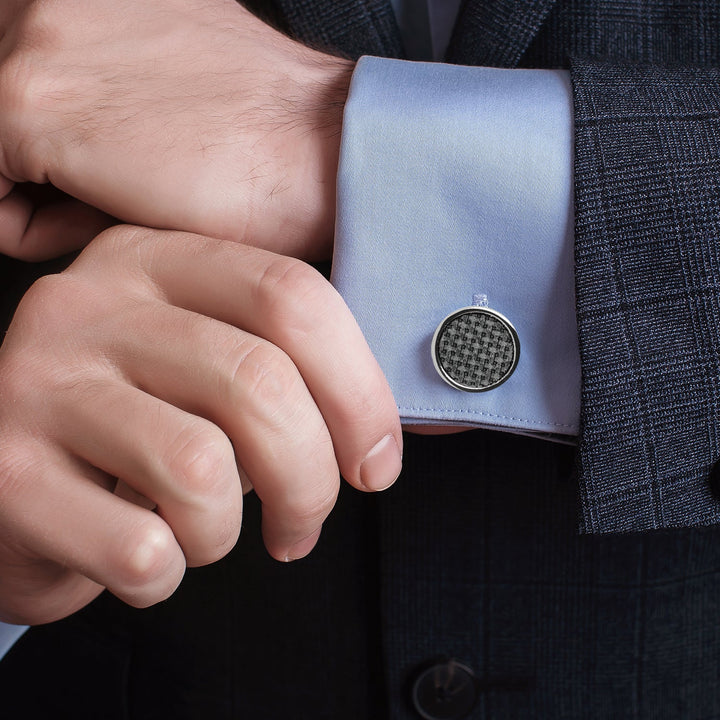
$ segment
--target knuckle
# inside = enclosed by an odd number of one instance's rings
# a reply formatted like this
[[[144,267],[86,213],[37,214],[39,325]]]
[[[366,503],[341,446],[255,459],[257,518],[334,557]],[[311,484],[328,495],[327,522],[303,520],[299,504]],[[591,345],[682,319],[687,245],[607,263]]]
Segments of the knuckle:
[[[171,565],[174,552],[175,540],[170,528],[159,521],[151,522],[146,521],[124,536],[110,552],[110,562],[114,569],[115,581],[114,586],[136,590],[164,584],[163,580]]]
[[[21,322],[25,330],[38,329],[45,327],[50,327],[54,319],[55,310],[63,305],[63,312],[67,312],[66,301],[74,304],[69,296],[68,284],[65,278],[60,275],[48,275],[40,278],[33,283],[22,298],[16,313],[16,322]]]
[[[129,253],[138,253],[145,245],[149,231],[141,227],[129,225],[118,225],[106,229],[94,238],[83,251],[80,257],[84,260],[102,258],[103,262],[109,259],[123,260]]]
[[[290,258],[279,257],[271,262],[264,271],[260,279],[258,288],[260,304],[264,309],[263,317],[273,332],[281,337],[288,332],[306,332],[314,327],[318,313],[325,312],[333,297],[332,288],[319,272],[304,262]]]
[[[234,455],[231,443],[225,434],[218,428],[210,423],[196,421],[177,436],[167,451],[166,465],[173,480],[175,489],[185,496],[186,501],[193,502],[200,498],[205,501],[209,499],[228,500],[233,489],[233,481]]]
[[[52,305],[59,301],[66,299],[67,277],[60,274],[42,276],[33,283],[25,294],[21,302],[21,307],[26,310],[31,312],[36,311],[44,311],[48,305]]]
[[[95,237],[82,251],[79,256],[65,272],[81,274],[86,280],[88,284],[103,290],[103,297],[107,292],[108,283],[113,283],[112,287],[122,286],[125,296],[131,295],[136,298],[162,297],[163,293],[154,278],[154,264],[163,262],[167,243],[166,233],[132,225],[117,225],[105,230]]]
[[[72,310],[78,308],[83,294],[75,277],[67,273],[60,273],[41,277],[32,284],[21,300],[15,316],[14,325],[21,324],[25,337],[28,333],[33,337],[47,337],[48,333],[53,334],[56,328],[68,329],[68,315],[72,316]],[[26,341],[25,348],[28,353],[36,349]]]
[[[91,332],[94,316],[98,314],[99,302],[92,302],[97,296],[83,279],[64,272],[39,278],[28,290],[18,306],[0,351],[0,398],[9,415],[19,416],[18,410],[26,410],[31,406],[44,417],[53,405],[57,407],[58,396],[53,393],[63,388],[74,386],[79,382],[87,382],[95,373],[98,363],[88,363],[87,350],[96,342]],[[17,406],[10,404],[9,399],[19,402]],[[0,422],[3,414],[0,407]]]
[[[243,397],[250,406],[267,414],[274,416],[284,408],[294,404],[299,397],[300,379],[294,364],[286,354],[269,343],[259,339],[251,341],[253,346],[243,351],[232,353],[225,359],[226,370],[220,374],[223,379],[220,390],[225,392],[225,397]]]
[[[7,135],[6,161],[7,167],[27,179],[36,182],[46,182],[46,161],[50,151],[49,133],[37,132],[41,112],[55,103],[62,80],[55,64],[48,61],[37,48],[45,43],[48,35],[58,31],[50,24],[46,24],[41,11],[32,3],[19,22],[16,28],[16,41],[12,50],[4,57],[0,66],[0,105],[4,111],[4,131]]]
[[[315,486],[305,487],[303,493],[294,499],[292,506],[292,518],[299,524],[303,526],[314,527],[318,526],[328,517],[336,502],[339,490],[339,481],[330,487],[319,483]]]
[[[35,63],[45,60],[45,67],[58,69],[61,65],[58,55],[65,50],[72,50],[76,40],[72,21],[69,17],[69,12],[72,12],[62,0],[32,0],[32,2],[25,2],[22,9],[15,18],[12,27],[14,47],[21,51],[30,53]],[[55,78],[60,78],[61,72],[54,72]]]
[[[59,32],[63,24],[63,19],[61,10],[57,0],[36,0],[26,4],[14,23],[19,42],[26,42],[34,45],[42,42],[47,38],[53,37],[55,33]]]

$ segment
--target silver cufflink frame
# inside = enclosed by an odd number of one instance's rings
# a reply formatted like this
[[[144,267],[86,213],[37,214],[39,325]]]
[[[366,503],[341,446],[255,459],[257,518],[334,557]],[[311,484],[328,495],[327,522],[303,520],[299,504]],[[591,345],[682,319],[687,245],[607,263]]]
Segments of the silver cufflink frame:
[[[511,376],[516,368],[520,357],[520,343],[518,334],[511,322],[502,314],[481,304],[459,308],[449,314],[439,324],[432,338],[432,361],[439,375],[450,387],[467,392],[484,392],[497,388]]]

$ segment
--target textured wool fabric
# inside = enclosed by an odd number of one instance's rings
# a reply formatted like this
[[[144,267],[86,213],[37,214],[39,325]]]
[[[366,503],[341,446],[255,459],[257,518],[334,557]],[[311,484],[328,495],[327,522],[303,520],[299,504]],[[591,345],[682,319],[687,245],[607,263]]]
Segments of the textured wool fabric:
[[[315,551],[305,560],[287,566],[269,559],[261,546],[259,502],[248,496],[242,540],[228,558],[207,568],[192,569],[171,600],[141,612],[107,595],[69,619],[30,631],[0,664],[0,705],[4,718],[51,718],[59,720],[281,720],[418,720],[408,690],[421,667],[450,657],[471,667],[478,678],[479,700],[468,720],[706,720],[720,716],[720,624],[720,532],[717,527],[610,535],[577,535],[577,499],[572,448],[488,430],[443,437],[406,436],[406,467],[396,486],[385,495],[366,495],[345,487]]]
[[[716,681],[720,660],[720,595],[720,532],[717,527],[653,532],[577,536],[577,498],[572,449],[503,433],[480,432],[442,438],[406,437],[405,471],[400,483],[380,502],[383,634],[392,720],[418,720],[405,691],[421,667],[432,661],[453,658],[473,668],[479,681],[479,700],[470,720],[706,720],[720,716],[720,690]]]
[[[321,2],[285,0],[277,0],[276,4],[281,10],[286,21],[294,36],[312,45],[335,50],[349,57],[356,58],[363,54],[374,54],[400,57],[403,53],[400,33],[390,0],[335,0],[331,2]]]
[[[577,296],[584,375],[583,395],[582,476],[583,517],[586,529],[593,531],[638,529],[713,523],[720,521],[720,506],[708,483],[709,470],[720,454],[718,415],[720,403],[720,153],[720,72],[713,69],[669,70],[578,61],[573,72],[576,95],[576,232]]]
[[[481,65],[512,68],[517,66],[522,55],[531,41],[536,35],[547,13],[554,4],[553,0],[467,0],[462,8],[454,36],[448,49],[447,58],[449,62],[473,65]]]
[[[438,658],[454,658],[474,668],[481,693],[470,720],[705,720],[720,717],[720,607],[720,526],[580,536],[575,532],[580,502],[571,449],[487,431],[450,437],[406,437],[404,474],[390,493],[371,498],[345,490],[314,554],[291,567],[270,562],[259,545],[259,507],[250,498],[240,545],[223,563],[192,571],[172,600],[148,611],[130,610],[107,596],[67,621],[30,631],[0,665],[0,714],[9,718],[260,720],[418,720],[407,691],[419,668]],[[589,530],[614,529],[636,523],[710,521],[713,509],[701,481],[716,448],[717,298],[717,75],[709,68],[720,60],[720,15],[717,2],[558,0],[518,63],[522,66],[565,66],[573,55],[577,102],[577,279],[585,380],[582,458],[584,519]],[[315,44],[343,40],[346,53],[383,53],[384,37],[367,5],[327,0],[293,2],[286,26]],[[500,24],[499,3],[488,2],[489,20],[459,25],[451,53],[468,63],[478,48],[498,45],[482,28]],[[6,279],[14,285],[25,266],[8,262]],[[326,27],[313,27],[336,10],[352,28],[330,21]],[[399,36],[390,42],[392,54],[401,54]],[[630,479],[623,496],[614,491]]]
[[[574,66],[576,114],[576,272],[579,331],[583,366],[580,471],[583,531],[604,532],[714,523],[720,521],[720,506],[710,491],[707,476],[720,451],[716,428],[718,392],[716,287],[720,266],[715,251],[718,234],[718,113],[720,94],[715,70],[699,71],[717,61],[720,50],[720,12],[714,2],[624,2],[603,13],[595,2],[528,2],[469,0],[464,6],[447,56],[456,62],[505,66],[567,65],[572,56],[603,58],[601,64],[577,60]],[[662,65],[683,60],[697,67],[670,72]],[[368,43],[367,52],[380,53],[380,42]],[[295,20],[304,33],[312,24]]]

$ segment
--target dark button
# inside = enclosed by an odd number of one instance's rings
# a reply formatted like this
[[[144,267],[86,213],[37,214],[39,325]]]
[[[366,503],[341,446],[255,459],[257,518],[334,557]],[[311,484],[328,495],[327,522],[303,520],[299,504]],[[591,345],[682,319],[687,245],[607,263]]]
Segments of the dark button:
[[[412,687],[412,699],[414,707],[421,717],[427,720],[458,720],[467,716],[475,706],[478,694],[477,683],[472,670],[466,666],[454,660],[438,663],[424,670],[419,674]]]
[[[717,460],[710,470],[709,478],[709,482],[710,488],[712,493],[716,499],[720,500],[720,460]]]

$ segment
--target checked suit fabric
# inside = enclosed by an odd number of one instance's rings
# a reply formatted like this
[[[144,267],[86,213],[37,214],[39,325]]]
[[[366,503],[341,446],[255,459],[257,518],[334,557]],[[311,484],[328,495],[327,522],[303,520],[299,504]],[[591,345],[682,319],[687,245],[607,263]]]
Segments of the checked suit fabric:
[[[447,54],[449,62],[506,67],[566,67],[571,70],[574,90],[576,143],[575,174],[577,315],[583,372],[579,486],[582,503],[579,524],[585,532],[609,532],[714,524],[720,521],[720,506],[707,479],[720,454],[718,419],[720,404],[720,336],[718,332],[720,271],[717,249],[720,232],[720,195],[718,189],[720,142],[720,9],[715,2],[666,0],[612,3],[586,0],[466,0]],[[277,0],[292,33],[308,42],[337,48],[354,57],[362,53],[403,57],[403,48],[389,4],[378,0],[328,2]]]
[[[447,56],[451,61],[516,67],[565,67],[571,69],[575,95],[576,271],[579,329],[583,368],[583,412],[580,450],[487,430],[447,437],[407,437],[404,474],[391,492],[371,497],[343,488],[316,550],[304,562],[280,567],[261,550],[259,502],[248,496],[241,542],[227,558],[207,568],[191,569],[174,598],[145,612],[130,609],[108,594],[68,620],[30,630],[0,664],[0,715],[10,718],[253,720],[418,720],[407,690],[420,668],[440,657],[453,657],[475,670],[480,695],[469,720],[706,720],[720,717],[720,535],[718,507],[708,488],[707,474],[720,453],[717,424],[719,287],[718,229],[720,11],[715,2],[562,0],[548,1],[466,0]],[[389,2],[374,0],[255,0],[255,9],[303,41],[355,57],[364,53],[402,57],[403,48]],[[3,262],[0,271],[18,297],[20,263]]]

